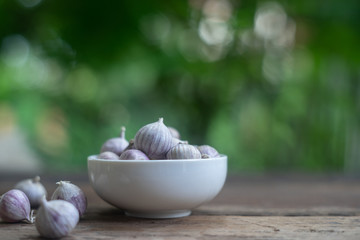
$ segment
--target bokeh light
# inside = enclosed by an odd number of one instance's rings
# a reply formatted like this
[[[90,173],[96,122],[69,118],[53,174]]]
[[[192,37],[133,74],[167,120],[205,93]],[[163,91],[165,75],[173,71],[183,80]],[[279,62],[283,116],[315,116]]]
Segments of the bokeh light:
[[[90,0],[86,3],[63,1],[20,0],[2,2],[0,10],[0,137],[4,157],[0,158],[0,167],[10,166],[12,149],[19,149],[13,159],[14,166],[24,166],[33,171],[41,169],[69,169],[86,170],[86,157],[99,151],[101,144],[107,139],[118,135],[122,125],[126,126],[128,139],[132,138],[141,126],[164,117],[165,123],[178,129],[185,140],[195,144],[210,144],[229,157],[229,172],[301,171],[336,172],[355,174],[360,172],[360,59],[359,54],[360,30],[360,3],[353,1],[346,3],[332,1],[325,3],[310,1],[271,1],[193,0],[170,3],[155,2],[111,1],[102,2]]]

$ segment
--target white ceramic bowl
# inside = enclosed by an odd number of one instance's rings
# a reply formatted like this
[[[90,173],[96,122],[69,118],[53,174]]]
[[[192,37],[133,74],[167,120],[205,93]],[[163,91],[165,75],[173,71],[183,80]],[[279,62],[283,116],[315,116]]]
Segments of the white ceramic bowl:
[[[227,175],[227,156],[223,155],[217,158],[201,159],[167,160],[102,160],[97,158],[97,155],[88,156],[88,169],[89,177],[92,187],[101,198],[112,205],[125,211],[125,215],[148,218],[171,218],[187,216],[191,214],[191,209],[195,208],[211,200],[219,193],[223,186]]]

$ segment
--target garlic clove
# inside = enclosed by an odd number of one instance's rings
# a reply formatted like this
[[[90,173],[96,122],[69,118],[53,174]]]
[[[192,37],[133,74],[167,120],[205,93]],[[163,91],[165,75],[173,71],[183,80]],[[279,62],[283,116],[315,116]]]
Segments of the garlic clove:
[[[100,154],[98,156],[99,159],[112,160],[118,160],[119,158],[120,157],[116,154],[112,152],[106,151],[107,152],[103,152]]]
[[[61,182],[57,182],[58,186],[56,190],[54,192],[51,198],[51,200],[63,200],[67,201],[71,203],[76,207],[78,211],[80,216],[81,216],[85,213],[87,206],[87,200],[85,195],[83,191],[77,186],[73,184],[68,181],[59,181]]]
[[[125,148],[124,153],[126,150],[135,149],[136,149],[134,143],[134,139],[131,139],[129,142],[128,146]]]
[[[139,150],[135,149],[131,149],[124,151],[120,156],[120,160],[149,160],[149,159],[146,155],[146,154]]]
[[[16,189],[14,189],[7,192],[1,196],[0,201],[0,217],[3,221],[8,222],[18,222],[23,221],[27,222],[32,223],[32,217],[30,216],[31,212],[30,202],[28,198],[25,193],[20,190]]]
[[[218,157],[220,156],[217,150],[214,148],[208,145],[202,145],[197,147],[201,153],[201,154],[205,154],[209,156],[210,158],[214,157]]]
[[[194,146],[187,144],[179,143],[179,144],[169,150],[170,151],[166,154],[166,158],[169,159],[201,159],[202,157],[200,151]]]
[[[79,220],[79,213],[74,205],[66,201],[62,200],[58,200],[46,201],[45,197],[44,197],[41,204],[36,216],[35,223],[36,228],[40,235],[47,238],[59,238],[67,236],[75,227]]]
[[[113,152],[118,155],[120,155],[129,144],[129,143],[125,138],[125,133],[126,129],[124,126],[121,128],[121,132],[120,137],[114,138],[112,138],[108,140],[102,145],[100,153],[108,151]]]
[[[210,158],[210,156],[206,154],[202,154],[201,157],[202,159],[206,159]]]
[[[163,118],[160,118],[157,122],[151,123],[146,125],[139,130],[136,134],[134,140],[134,144],[136,149],[140,150],[146,154],[150,159],[165,159],[167,153],[171,148],[177,144],[179,140],[176,141],[172,136],[168,128],[163,124]]]
[[[178,130],[172,127],[168,126],[168,128],[172,136],[177,139],[180,139],[180,134]]]
[[[40,178],[41,177],[37,176],[35,178],[31,179],[27,179],[23,180],[16,184],[14,188],[20,190],[26,194],[30,202],[31,206],[31,208],[35,209],[39,207],[43,196],[47,196],[47,192],[45,188],[40,182]]]

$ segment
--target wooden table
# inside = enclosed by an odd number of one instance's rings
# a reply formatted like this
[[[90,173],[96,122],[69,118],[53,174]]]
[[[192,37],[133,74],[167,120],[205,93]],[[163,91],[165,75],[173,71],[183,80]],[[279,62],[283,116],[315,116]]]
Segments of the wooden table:
[[[125,216],[123,212],[109,205],[100,199],[90,187],[86,175],[68,175],[61,178],[57,176],[42,176],[42,180],[50,195],[56,187],[55,182],[61,180],[69,180],[81,187],[88,197],[88,211],[72,233],[64,239],[213,239],[354,239],[360,239],[360,178],[305,176],[253,176],[245,177],[233,176],[229,177],[222,191],[213,201],[194,210],[191,216],[177,219],[142,219]],[[34,225],[21,223],[14,224],[0,223],[0,239],[40,239]],[[26,176],[7,176],[3,174],[0,178],[0,194],[10,189],[14,184]]]

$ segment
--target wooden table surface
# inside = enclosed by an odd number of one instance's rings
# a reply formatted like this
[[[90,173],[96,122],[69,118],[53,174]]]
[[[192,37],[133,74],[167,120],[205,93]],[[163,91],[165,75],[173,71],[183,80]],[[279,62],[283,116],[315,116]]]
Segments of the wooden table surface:
[[[125,216],[123,212],[109,205],[100,199],[91,188],[85,174],[81,175],[53,176],[42,176],[42,180],[50,196],[56,187],[55,182],[61,180],[69,180],[83,189],[88,198],[88,211],[71,234],[64,239],[182,239],[323,239],[360,239],[360,179],[331,176],[256,176],[248,177],[232,176],[228,178],[222,191],[213,201],[193,210],[192,216],[175,219],[142,219]],[[34,224],[19,223],[11,224],[0,222],[0,239],[41,239],[35,228]],[[26,176],[13,176],[1,174],[0,179],[0,194],[10,190],[17,181],[21,180]]]

